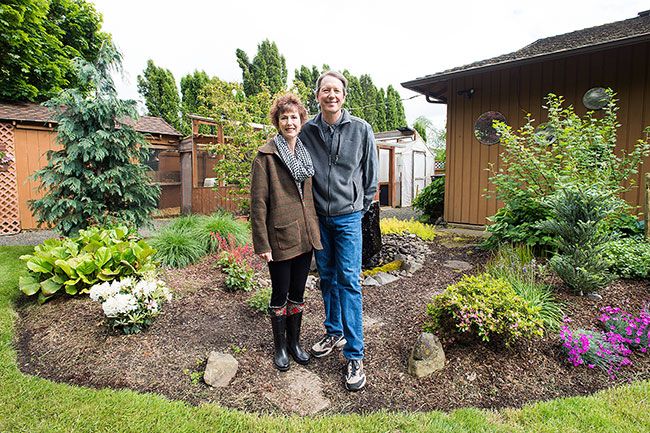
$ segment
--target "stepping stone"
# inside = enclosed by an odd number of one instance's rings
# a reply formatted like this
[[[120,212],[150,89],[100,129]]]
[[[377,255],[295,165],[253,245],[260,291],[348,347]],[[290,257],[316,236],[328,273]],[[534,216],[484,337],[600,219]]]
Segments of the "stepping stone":
[[[443,263],[443,266],[450,268],[454,270],[462,271],[466,271],[472,268],[473,266],[469,263],[464,261],[456,260],[448,260]]]
[[[363,321],[364,330],[378,328],[384,325],[384,322],[378,319],[370,317],[365,317],[364,316]]]
[[[330,401],[325,397],[322,389],[323,385],[319,376],[299,365],[292,363],[290,370],[286,372],[276,372],[277,377],[273,379],[274,387],[273,391],[265,394],[266,398],[284,411],[297,414],[301,416],[313,415],[325,409],[330,406]]]

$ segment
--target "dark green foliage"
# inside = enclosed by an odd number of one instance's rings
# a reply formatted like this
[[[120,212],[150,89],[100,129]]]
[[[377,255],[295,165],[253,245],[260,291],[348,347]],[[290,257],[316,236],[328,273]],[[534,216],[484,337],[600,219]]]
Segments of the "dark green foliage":
[[[277,45],[267,39],[258,44],[258,50],[252,62],[250,62],[247,54],[241,49],[236,49],[236,57],[242,73],[244,91],[247,96],[252,96],[261,92],[264,87],[273,95],[286,89],[287,78],[288,74],[284,56],[280,55]]]
[[[79,85],[74,70],[72,58],[81,57],[89,61],[95,61],[101,44],[110,40],[110,36],[100,31],[102,19],[91,3],[81,0],[9,0],[3,2],[0,11],[0,100],[41,101],[56,95],[64,88]]]
[[[375,127],[377,131],[387,131],[387,125],[385,103],[385,91],[381,88],[376,91],[375,103],[376,121]]]
[[[427,314],[429,318],[424,330],[456,333],[472,338],[478,338],[485,342],[501,342],[508,346],[518,340],[535,338],[543,336],[543,325],[539,315],[539,307],[532,306],[517,294],[507,281],[484,274],[474,276],[465,275],[460,282],[448,287],[443,293],[434,297],[432,303],[427,305]]]
[[[310,114],[315,115],[319,110],[319,106],[315,96],[315,93],[317,80],[320,75],[325,69],[321,71],[314,65],[310,68],[304,65],[303,64],[300,68],[295,70],[294,75],[294,84],[297,88],[302,101]]]
[[[539,224],[541,228],[556,238],[558,243],[558,252],[550,260],[550,266],[567,285],[575,292],[591,292],[599,290],[611,282],[614,277],[607,269],[608,265],[604,255],[604,250],[607,244],[611,239],[611,235],[602,229],[603,219],[614,210],[617,203],[614,199],[603,193],[599,186],[568,186],[558,191],[548,200],[552,214],[552,218]]]
[[[262,314],[268,314],[269,308],[272,293],[272,289],[269,285],[269,287],[261,287],[255,290],[255,292],[245,303],[254,310]]]
[[[47,222],[63,235],[69,235],[89,226],[123,223],[139,226],[148,222],[152,211],[156,208],[160,189],[151,183],[147,175],[148,168],[140,162],[149,158],[149,148],[144,136],[133,129],[137,114],[135,101],[124,101],[119,99],[110,75],[111,69],[120,66],[121,57],[112,45],[104,44],[94,65],[80,58],[74,62],[80,87],[67,90],[48,102],[48,106],[57,112],[57,139],[63,149],[48,153],[48,165],[34,174],[45,193],[44,197],[29,203],[40,225]]]
[[[359,81],[362,93],[362,97],[361,104],[363,109],[362,114],[355,114],[364,119],[372,126],[374,131],[378,132],[376,99],[377,89],[373,82],[371,77],[367,74],[360,75]]]
[[[620,237],[641,237],[644,235],[645,221],[639,221],[637,217],[624,210],[623,211],[615,212],[609,214],[603,224],[604,230],[611,232],[613,236]]]
[[[390,130],[396,129],[402,127],[406,127],[407,125],[404,109],[400,94],[394,89],[392,85],[388,85],[386,93],[387,119],[387,129]]]
[[[204,89],[208,86],[210,79],[208,75],[203,71],[196,71],[195,69],[194,73],[185,75],[181,80],[182,110],[185,115],[190,114],[200,114],[199,108],[201,104],[199,100],[199,96]]]
[[[152,60],[148,60],[147,66],[142,75],[138,75],[137,80],[139,93],[144,97],[148,113],[151,116],[161,117],[178,130],[181,130],[180,115],[180,99],[176,82],[173,75],[170,70],[161,67],[157,67]]]
[[[418,194],[412,202],[412,206],[422,212],[423,222],[434,222],[443,215],[444,207],[445,177],[441,176],[442,177],[437,177]]]
[[[628,238],[613,240],[605,245],[603,252],[604,259],[608,262],[608,267],[609,271],[623,278],[647,278],[650,274],[650,244],[641,238]]]
[[[492,223],[487,229],[491,234],[482,244],[483,248],[492,249],[503,243],[524,244],[534,248],[540,254],[554,250],[556,245],[554,238],[544,231],[538,224],[550,217],[551,211],[547,205],[538,201],[526,200],[511,201],[498,210],[494,216],[488,218]]]
[[[21,256],[30,272],[26,275],[20,277],[19,285],[22,292],[29,296],[38,294],[38,299],[41,303],[60,292],[65,291],[69,296],[84,293],[94,284],[134,275],[142,275],[156,269],[152,259],[155,252],[145,241],[139,239],[125,226],[104,229],[95,227],[80,231],[78,236],[74,238],[50,239],[35,247],[33,254]]]

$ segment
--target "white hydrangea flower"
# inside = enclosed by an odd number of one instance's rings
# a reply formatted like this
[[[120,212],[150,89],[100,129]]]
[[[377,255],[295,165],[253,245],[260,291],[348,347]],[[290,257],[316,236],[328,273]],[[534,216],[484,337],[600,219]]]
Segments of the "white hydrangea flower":
[[[157,281],[145,280],[141,280],[136,283],[134,290],[133,288],[133,293],[137,296],[150,297],[152,293],[156,290],[157,285]]]
[[[117,317],[122,314],[126,314],[138,308],[137,299],[131,294],[118,293],[102,302],[102,308],[106,316],[110,318],[113,317]]]

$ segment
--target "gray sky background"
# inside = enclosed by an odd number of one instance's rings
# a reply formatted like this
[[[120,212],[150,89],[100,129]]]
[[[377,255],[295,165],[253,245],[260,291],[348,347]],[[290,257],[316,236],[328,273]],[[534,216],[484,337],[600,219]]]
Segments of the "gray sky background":
[[[137,75],[142,73],[148,59],[152,59],[156,65],[170,69],[178,82],[182,76],[197,69],[230,81],[241,81],[241,71],[236,62],[235,49],[242,48],[253,58],[260,42],[267,38],[277,44],[281,54],[285,56],[291,82],[294,70],[301,65],[329,65],[335,69],[347,69],[355,75],[370,74],[378,87],[394,86],[402,96],[409,123],[422,114],[439,126],[445,123],[445,106],[427,103],[422,96],[408,99],[417,94],[402,88],[400,83],[450,68],[514,51],[538,39],[633,17],[639,12],[650,9],[650,2],[633,0],[556,0],[536,1],[522,0],[484,1],[462,0],[440,2],[407,0],[391,1],[376,0],[320,1],[305,0],[288,2],[255,0],[216,2],[193,0],[176,1],[156,0],[92,0],[104,18],[103,29],[111,33],[124,58],[124,76],[115,78],[122,98],[141,99],[137,91]]]

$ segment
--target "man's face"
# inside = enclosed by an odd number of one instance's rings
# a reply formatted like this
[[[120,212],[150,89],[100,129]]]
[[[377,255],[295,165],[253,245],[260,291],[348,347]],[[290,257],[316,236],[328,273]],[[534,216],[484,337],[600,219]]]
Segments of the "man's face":
[[[321,84],[317,94],[317,98],[322,112],[329,114],[336,114],[341,110],[345,100],[345,96],[343,84],[339,79],[328,75],[321,80]]]

